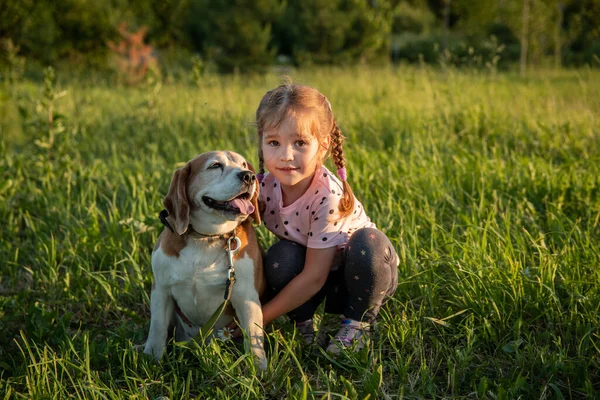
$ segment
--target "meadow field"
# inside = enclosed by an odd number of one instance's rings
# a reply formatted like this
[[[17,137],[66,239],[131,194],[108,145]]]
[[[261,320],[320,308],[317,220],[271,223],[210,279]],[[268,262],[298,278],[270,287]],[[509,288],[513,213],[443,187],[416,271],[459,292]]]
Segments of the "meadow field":
[[[599,398],[600,390],[600,70],[532,71],[523,79],[514,74],[418,67],[375,69],[325,69],[289,72],[294,81],[315,86],[328,96],[346,138],[349,181],[374,223],[390,237],[401,259],[398,290],[382,310],[372,341],[360,352],[331,357],[318,348],[302,346],[289,322],[281,317],[267,331],[268,370],[260,374],[240,345],[214,341],[209,346],[172,345],[159,365],[132,348],[144,342],[149,324],[149,297],[152,281],[150,254],[162,226],[157,216],[174,170],[200,152],[217,149],[235,150],[257,163],[254,112],[263,93],[281,82],[281,76],[207,76],[200,80],[184,73],[161,83],[153,79],[133,89],[94,77],[73,79],[68,71],[57,70],[58,83],[24,80],[0,85],[0,399],[52,399],[319,398],[344,399],[459,398],[496,399]],[[257,228],[264,248],[275,239],[262,227]]]

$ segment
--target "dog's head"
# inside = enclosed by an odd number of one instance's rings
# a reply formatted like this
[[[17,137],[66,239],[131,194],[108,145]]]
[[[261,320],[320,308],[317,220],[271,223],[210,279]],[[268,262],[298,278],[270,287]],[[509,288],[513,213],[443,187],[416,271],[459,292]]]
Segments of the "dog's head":
[[[261,221],[258,206],[259,184],[256,178],[253,167],[239,154],[228,151],[216,151],[201,154],[192,159],[183,167],[174,173],[168,193],[163,202],[165,208],[169,214],[167,220],[177,234],[181,235],[185,233],[190,225],[197,232],[208,235],[223,234],[231,231],[244,220],[251,216],[258,225]]]

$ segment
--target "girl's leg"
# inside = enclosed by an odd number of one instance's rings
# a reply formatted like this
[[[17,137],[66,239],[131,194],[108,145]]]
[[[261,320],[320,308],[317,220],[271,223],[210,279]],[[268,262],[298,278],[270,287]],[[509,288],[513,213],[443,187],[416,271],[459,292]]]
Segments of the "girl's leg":
[[[272,245],[267,252],[264,261],[264,269],[270,296],[273,297],[278,293],[295,277],[303,270],[305,261],[306,252],[306,248],[294,242],[286,240],[282,240]],[[294,322],[300,322],[308,320],[312,318],[317,308],[323,300],[326,292],[322,290],[305,303],[287,314]]]
[[[343,294],[330,304],[328,295],[326,309],[336,309],[343,308],[343,313],[345,317],[341,322],[341,327],[327,348],[328,352],[336,354],[355,343],[358,349],[362,348],[368,331],[386,297],[394,294],[398,280],[397,274],[398,258],[394,249],[386,235],[376,229],[365,228],[354,232],[349,241],[345,250],[343,272],[337,283],[338,288]]]
[[[377,229],[369,228],[363,228],[353,233],[346,248],[344,271],[344,278],[347,294],[347,300],[344,310],[344,315],[356,321],[373,322],[386,298],[393,295],[398,285],[398,257],[392,245],[387,236]]]

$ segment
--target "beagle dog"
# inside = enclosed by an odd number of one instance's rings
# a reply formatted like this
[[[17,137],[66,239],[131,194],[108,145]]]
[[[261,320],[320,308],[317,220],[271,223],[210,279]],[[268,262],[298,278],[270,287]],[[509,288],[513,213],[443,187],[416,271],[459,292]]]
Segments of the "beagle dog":
[[[261,224],[258,206],[259,185],[251,165],[239,154],[228,151],[217,151],[200,154],[174,173],[168,192],[163,202],[168,215],[165,222],[166,227],[160,235],[152,253],[152,267],[154,279],[151,295],[151,320],[149,334],[143,351],[158,360],[164,353],[169,329],[175,327],[175,341],[186,341],[195,337],[223,302],[228,278],[228,255],[226,251],[229,237],[239,237],[237,252],[233,258],[236,279],[231,292],[230,305],[215,322],[213,332],[228,325],[236,314],[241,328],[247,332],[247,337],[258,367],[263,370],[267,368],[262,325],[263,320],[260,297],[266,287],[262,262],[262,253],[251,220]]]

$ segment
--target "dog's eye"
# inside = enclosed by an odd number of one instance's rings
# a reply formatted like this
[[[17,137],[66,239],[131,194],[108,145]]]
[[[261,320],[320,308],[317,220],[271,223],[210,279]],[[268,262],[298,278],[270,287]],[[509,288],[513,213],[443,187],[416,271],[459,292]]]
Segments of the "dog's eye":
[[[222,168],[222,164],[218,162],[216,162],[212,164],[207,168],[209,169],[213,169]]]
[[[245,161],[242,165],[243,168],[247,168],[247,165]]]

